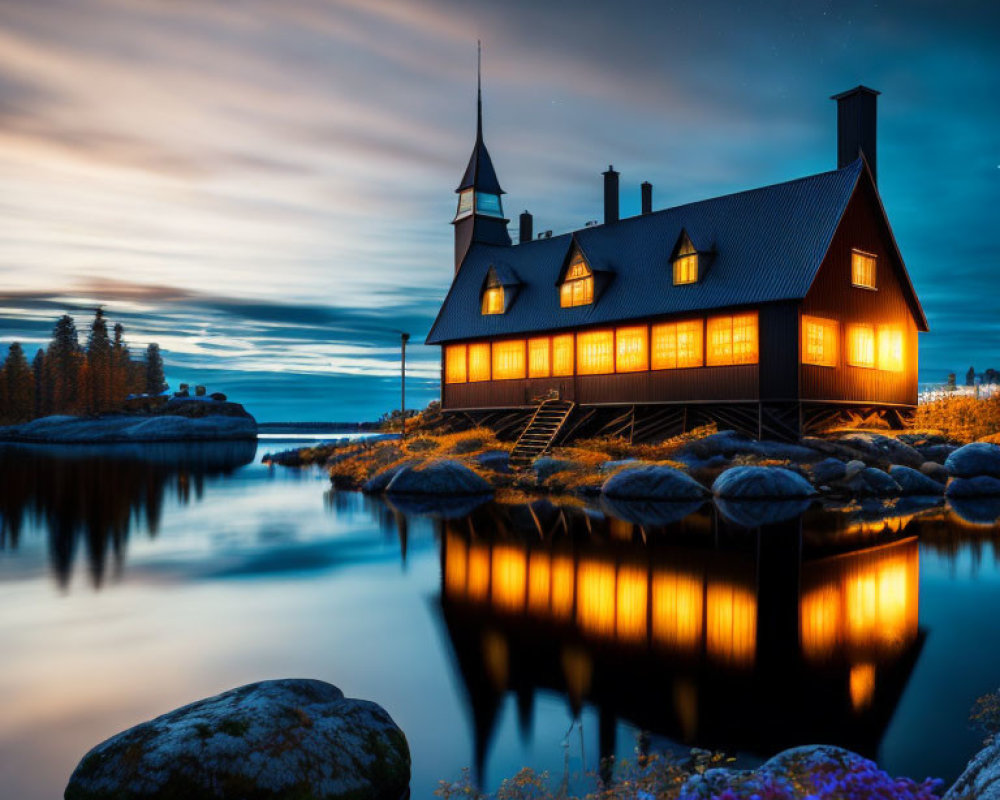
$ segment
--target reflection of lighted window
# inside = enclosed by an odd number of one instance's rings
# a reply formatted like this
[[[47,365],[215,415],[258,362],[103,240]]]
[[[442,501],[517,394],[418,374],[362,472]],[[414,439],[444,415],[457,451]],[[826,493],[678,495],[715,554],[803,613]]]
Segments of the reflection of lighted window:
[[[878,369],[893,371],[903,371],[903,338],[901,329],[881,325],[878,330]]]
[[[703,604],[703,583],[700,578],[662,569],[654,572],[652,583],[652,633],[655,641],[664,646],[687,650],[692,650],[698,645],[702,632]]]
[[[678,251],[673,263],[673,284],[678,285],[694,283],[698,281],[698,255],[689,238],[685,235],[684,240]]]
[[[528,376],[532,378],[541,377],[548,377],[550,374],[550,340],[546,337],[541,338],[528,339]]]
[[[726,583],[714,582],[709,584],[706,595],[706,644],[709,654],[725,662],[748,665],[754,662],[756,645],[756,598],[748,590]]]
[[[468,378],[469,382],[486,381],[490,380],[490,343],[477,343],[468,346]]]
[[[701,320],[691,320],[682,322],[654,325],[652,329],[652,369],[667,369],[699,366],[703,365],[703,324]]]
[[[617,583],[616,631],[618,639],[632,642],[645,641],[647,629],[647,608],[648,578],[646,569],[632,566],[623,566],[618,570]]]
[[[551,569],[550,557],[545,551],[535,550],[530,555],[528,573],[528,608],[534,614],[540,616],[548,615],[549,607]]]
[[[483,295],[482,306],[482,314],[487,315],[504,313],[504,291],[502,286],[494,286],[486,289]]]
[[[757,314],[755,313],[709,318],[707,324],[707,362],[708,366],[757,363],[758,357]]]
[[[594,286],[593,275],[580,253],[576,253],[571,261],[560,289],[560,307],[571,307],[589,304],[593,302],[593,290]]]
[[[579,375],[605,374],[614,372],[614,331],[591,331],[577,335],[577,371]]]
[[[464,383],[467,378],[466,361],[467,353],[467,349],[465,345],[450,345],[445,348],[445,383]]]
[[[824,366],[837,366],[838,361],[837,344],[839,327],[837,321],[808,316],[802,316],[802,363]]]
[[[558,556],[553,558],[551,566],[551,609],[553,617],[557,619],[567,619],[572,612],[574,600],[574,565],[571,558],[564,556]]]
[[[523,379],[526,375],[526,367],[525,340],[520,340],[493,342],[493,380],[508,379]]]
[[[615,628],[615,610],[616,592],[615,569],[613,565],[592,559],[585,559],[580,562],[577,571],[577,620],[581,629],[586,633],[603,636],[613,636]]]
[[[469,599],[478,601],[485,600],[489,592],[490,569],[490,553],[487,546],[479,544],[470,547],[468,554],[467,587],[467,595]]]
[[[876,666],[868,662],[851,666],[849,680],[849,690],[853,708],[858,711],[870,706],[874,696],[876,681]]]
[[[572,376],[574,373],[574,339],[573,334],[553,336],[552,345],[553,376]]]
[[[648,369],[648,353],[647,346],[648,330],[646,326],[620,327],[616,332],[616,372],[629,372],[642,371]]]
[[[851,325],[848,330],[848,365],[870,368],[875,367],[875,336],[874,327],[867,325]]]
[[[867,288],[876,289],[876,256],[856,250],[852,252],[852,284],[859,287]]]
[[[524,552],[520,548],[509,546],[499,546],[493,549],[492,560],[492,604],[503,611],[520,611],[524,608],[526,587],[526,560]]]
[[[461,597],[465,594],[467,569],[466,558],[466,545],[461,539],[452,534],[448,534],[446,540],[445,565],[446,563],[445,578],[446,594],[451,597]]]

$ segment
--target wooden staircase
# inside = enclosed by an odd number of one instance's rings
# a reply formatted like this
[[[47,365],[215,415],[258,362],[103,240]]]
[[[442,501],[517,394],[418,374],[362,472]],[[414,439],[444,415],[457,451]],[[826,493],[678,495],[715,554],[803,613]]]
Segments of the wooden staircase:
[[[509,462],[512,469],[522,470],[530,466],[534,459],[545,453],[552,445],[575,407],[574,402],[555,399],[546,399],[539,404],[528,424],[517,440],[510,456]]]

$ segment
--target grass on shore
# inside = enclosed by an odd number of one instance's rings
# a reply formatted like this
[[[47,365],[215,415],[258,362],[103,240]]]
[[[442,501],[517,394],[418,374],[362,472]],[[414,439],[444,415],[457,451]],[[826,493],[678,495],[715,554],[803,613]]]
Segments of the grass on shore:
[[[968,442],[984,440],[1000,444],[1000,396],[983,399],[965,395],[955,395],[919,405],[914,416],[914,428],[918,430],[931,430],[938,431],[957,441]]]

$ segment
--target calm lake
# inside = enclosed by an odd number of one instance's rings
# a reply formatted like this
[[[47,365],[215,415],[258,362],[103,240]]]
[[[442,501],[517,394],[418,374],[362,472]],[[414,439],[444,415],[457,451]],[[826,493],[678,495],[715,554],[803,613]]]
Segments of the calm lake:
[[[431,797],[439,779],[454,779],[468,766],[490,789],[525,765],[555,773],[595,771],[602,755],[632,756],[637,746],[686,752],[691,745],[726,750],[748,767],[787,746],[819,742],[840,744],[871,756],[891,773],[954,779],[981,742],[966,720],[975,698],[1000,686],[1000,529],[997,508],[810,511],[773,524],[734,524],[711,504],[699,508],[588,508],[578,503],[493,503],[446,518],[405,512],[359,494],[332,492],[322,471],[261,466],[262,453],[294,444],[254,444],[167,445],[102,447],[0,446],[0,795],[23,800],[60,797],[73,766],[92,745],[125,728],[189,702],[248,682],[277,677],[317,677],[384,706],[407,734],[413,758],[412,794],[419,800]]]

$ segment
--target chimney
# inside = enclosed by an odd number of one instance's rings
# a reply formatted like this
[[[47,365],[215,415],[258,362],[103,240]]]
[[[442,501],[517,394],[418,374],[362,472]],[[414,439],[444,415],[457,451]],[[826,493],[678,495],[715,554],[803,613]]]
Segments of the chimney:
[[[520,214],[519,221],[519,243],[531,242],[533,236],[533,216],[526,210]]]
[[[604,223],[607,224],[619,221],[619,173],[614,170],[612,165],[609,165],[609,170],[603,173],[604,179]]]
[[[652,213],[652,184],[647,181],[641,184],[641,213],[644,215]]]
[[[877,180],[876,124],[877,120],[876,105],[879,92],[870,88],[860,85],[854,89],[835,95],[830,99],[837,100],[837,137],[838,169],[850,164],[858,157],[859,153],[863,153],[871,170],[872,176]]]

